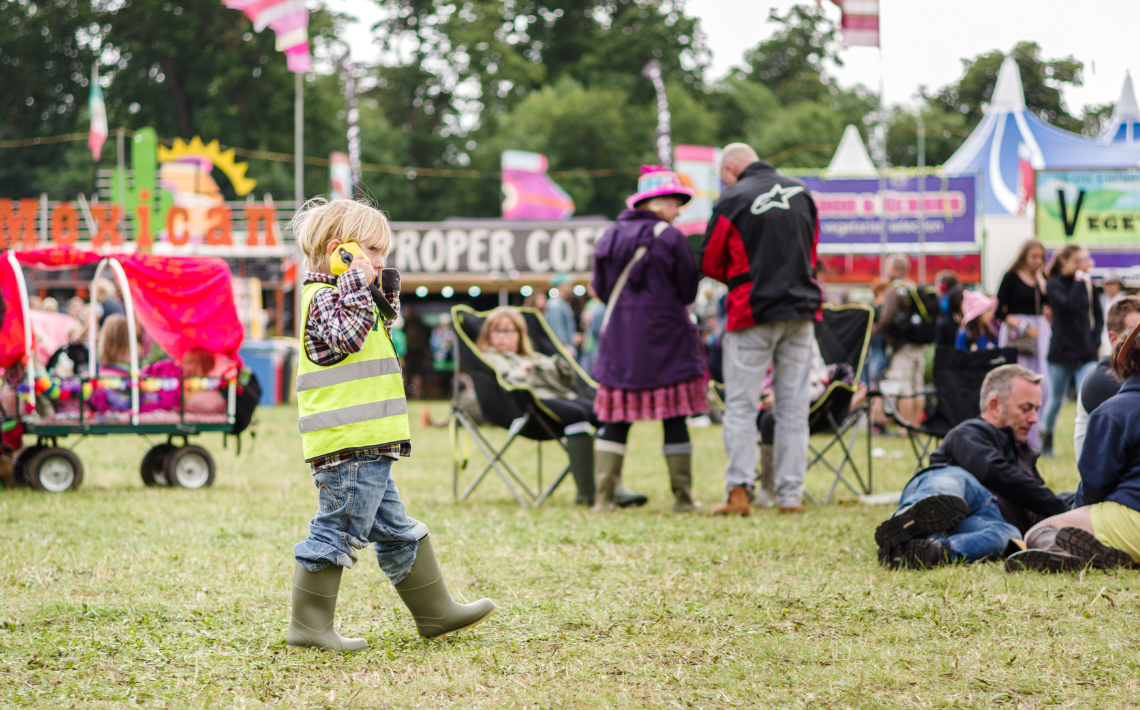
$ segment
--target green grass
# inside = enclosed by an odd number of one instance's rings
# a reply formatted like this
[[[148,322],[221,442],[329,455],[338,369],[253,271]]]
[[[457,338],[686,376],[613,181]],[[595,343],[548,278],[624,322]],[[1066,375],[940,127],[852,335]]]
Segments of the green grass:
[[[542,510],[522,510],[492,477],[464,504],[451,499],[451,451],[446,430],[413,428],[414,457],[395,468],[409,511],[430,526],[453,592],[460,598],[493,597],[500,609],[486,624],[443,643],[425,643],[369,554],[345,576],[338,617],[340,631],[369,639],[369,651],[348,655],[285,649],[293,544],[303,537],[317,499],[301,456],[293,408],[262,411],[259,438],[239,458],[216,437],[201,438],[218,460],[218,481],[211,490],[144,489],[136,471],[147,444],[129,437],[88,439],[77,449],[88,469],[82,491],[56,496],[24,490],[0,490],[0,707],[309,708],[444,707],[1123,707],[1136,705],[1140,632],[1137,572],[1089,572],[1081,576],[1008,575],[998,563],[955,566],[928,572],[886,571],[876,564],[872,530],[891,509],[858,504],[833,506],[795,517],[760,511],[747,520],[670,515],[658,424],[634,426],[626,482],[653,498],[645,508],[597,518],[573,506],[569,481]],[[719,428],[695,429],[697,493],[708,504],[720,498],[724,457]],[[876,491],[900,490],[914,461],[898,439],[875,439],[889,454],[875,460]],[[1061,457],[1044,465],[1047,482],[1061,490],[1077,483],[1068,426],[1057,435]],[[525,443],[514,457],[533,473],[533,445]],[[827,478],[813,470],[809,487],[821,493]],[[564,459],[545,446],[548,469]]]

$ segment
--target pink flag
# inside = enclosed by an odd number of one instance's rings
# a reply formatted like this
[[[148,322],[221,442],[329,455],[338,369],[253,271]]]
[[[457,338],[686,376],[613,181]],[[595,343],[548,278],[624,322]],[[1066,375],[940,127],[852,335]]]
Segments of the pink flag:
[[[307,29],[309,19],[304,0],[222,0],[228,8],[242,11],[254,24],[254,29],[259,32],[268,26],[273,29],[277,36],[276,49],[286,54],[288,70],[295,73],[306,73],[311,71],[311,54]]]
[[[880,47],[879,20],[879,0],[831,0],[842,10],[842,29],[845,46],[867,46]]]
[[[548,165],[546,157],[541,154],[522,151],[508,150],[502,156],[503,218],[507,220],[553,220],[558,221],[567,219],[574,213],[574,204],[569,195],[550,179],[546,173]]]
[[[97,66],[93,64],[89,104],[90,129],[88,144],[93,156],[93,161],[98,162],[101,154],[101,149],[109,133],[104,99],[98,76]]]

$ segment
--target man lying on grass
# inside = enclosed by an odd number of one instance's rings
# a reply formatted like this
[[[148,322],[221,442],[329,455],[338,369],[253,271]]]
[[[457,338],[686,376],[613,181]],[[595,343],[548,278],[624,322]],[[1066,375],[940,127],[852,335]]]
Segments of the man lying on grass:
[[[889,567],[927,568],[953,561],[977,561],[1000,557],[1014,539],[1018,539],[1041,519],[1067,511],[1069,506],[1046,487],[1036,468],[1037,453],[1025,443],[1041,405],[1041,376],[1019,365],[1004,365],[990,372],[983,382],[980,399],[981,415],[953,428],[930,458],[931,466],[918,473],[905,487],[897,512],[875,530],[879,561]]]

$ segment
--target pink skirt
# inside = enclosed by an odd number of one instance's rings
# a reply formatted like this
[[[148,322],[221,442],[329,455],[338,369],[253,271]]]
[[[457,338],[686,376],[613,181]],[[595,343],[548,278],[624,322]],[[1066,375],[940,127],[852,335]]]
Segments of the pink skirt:
[[[707,377],[702,375],[680,383],[651,390],[627,390],[612,388],[599,384],[594,404],[594,411],[601,422],[632,422],[640,420],[660,420],[709,412]]]

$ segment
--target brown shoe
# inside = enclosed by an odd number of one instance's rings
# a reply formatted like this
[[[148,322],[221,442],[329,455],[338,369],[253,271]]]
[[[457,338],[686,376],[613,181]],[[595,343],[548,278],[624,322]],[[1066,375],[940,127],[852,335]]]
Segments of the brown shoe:
[[[800,505],[790,506],[778,506],[778,512],[782,514],[800,514],[805,512],[805,507],[801,503]]]
[[[744,486],[737,486],[732,488],[727,500],[714,506],[713,511],[713,515],[738,515],[742,517],[750,516],[751,508],[749,500],[750,496],[748,489]]]

